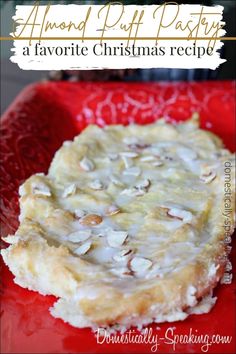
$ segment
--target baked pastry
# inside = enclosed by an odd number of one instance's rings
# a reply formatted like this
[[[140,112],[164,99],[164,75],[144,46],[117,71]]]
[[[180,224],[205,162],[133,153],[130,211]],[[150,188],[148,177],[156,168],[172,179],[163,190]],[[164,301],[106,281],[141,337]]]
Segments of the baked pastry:
[[[11,245],[2,251],[2,257],[15,277],[15,282],[21,286],[45,295],[52,294],[59,298],[50,310],[52,315],[60,318],[74,326],[94,328],[119,324],[125,328],[145,325],[151,322],[184,320],[191,312],[208,312],[216,300],[208,296],[223,275],[226,258],[223,224],[224,192],[224,165],[226,160],[233,166],[233,155],[223,147],[219,138],[209,132],[199,129],[198,118],[194,117],[187,122],[173,125],[167,123],[162,119],[151,125],[108,126],[102,129],[94,125],[89,126],[72,142],[67,140],[55,155],[47,176],[41,173],[33,175],[20,188],[20,225],[15,234],[3,239]],[[233,216],[231,212],[229,218],[232,234]],[[234,189],[232,176],[231,180],[232,198]],[[193,309],[206,297],[200,304],[201,308]]]

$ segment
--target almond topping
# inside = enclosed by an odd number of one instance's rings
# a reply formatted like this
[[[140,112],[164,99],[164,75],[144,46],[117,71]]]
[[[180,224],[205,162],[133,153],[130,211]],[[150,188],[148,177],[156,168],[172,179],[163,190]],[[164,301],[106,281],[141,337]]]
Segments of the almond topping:
[[[62,197],[65,198],[70,195],[73,195],[76,191],[76,186],[75,184],[71,184],[69,185],[65,188],[63,192]]]
[[[191,212],[176,208],[172,208],[167,211],[167,215],[168,215],[177,219],[181,220],[185,223],[190,223],[192,220],[193,216]]]
[[[126,239],[127,239],[128,235],[128,233],[123,231],[109,231],[109,233],[107,235],[107,241],[109,245],[110,246],[115,248],[118,247],[122,246]]]
[[[72,252],[76,253],[75,254],[79,255],[83,255],[87,253],[91,247],[92,243],[91,241],[88,241],[84,243]]]
[[[108,207],[105,214],[109,216],[114,215],[120,212],[120,211],[119,207],[115,205],[112,205]]]
[[[183,146],[178,148],[177,147],[176,153],[177,151],[178,156],[183,160],[187,162],[188,161],[195,160],[197,157],[197,153],[193,150],[189,148]]]
[[[103,221],[103,218],[101,216],[94,214],[89,214],[85,216],[80,219],[79,221],[82,225],[87,226],[95,226],[99,224]]]
[[[141,169],[138,167],[132,167],[125,169],[123,172],[124,175],[127,175],[136,176],[136,177],[140,175],[141,173]]]
[[[131,196],[142,196],[146,193],[147,193],[149,186],[150,188],[151,183],[149,179],[144,179],[146,180],[141,181],[135,186],[130,188],[124,189],[121,193],[121,194]]]
[[[141,158],[140,159],[141,162],[146,162],[155,161],[156,159],[156,157],[152,155],[148,155],[144,156]]]
[[[136,184],[135,188],[140,189],[146,189],[150,187],[151,183],[149,179],[143,179],[145,180],[141,181],[137,184]]]
[[[163,166],[163,162],[161,161],[156,161],[151,164],[155,167]]]
[[[152,145],[148,144],[142,143],[135,143],[133,144],[129,144],[128,146],[131,150],[136,151],[140,151],[144,149],[148,148]]]
[[[122,268],[113,268],[109,270],[115,275],[123,278],[124,276],[125,278],[128,277],[132,276],[132,274],[129,270],[129,269],[125,267],[120,267]]]
[[[128,136],[124,138],[123,141],[125,144],[134,144],[138,143],[138,141],[137,137],[132,136]]]
[[[78,230],[80,231],[76,231],[72,233],[67,236],[67,240],[74,243],[81,242],[85,241],[86,240],[90,237],[92,232],[90,231],[92,230]]]
[[[121,157],[134,158],[138,157],[138,153],[130,151],[126,152],[121,152],[120,155]]]
[[[32,191],[34,195],[41,195],[50,197],[51,196],[51,192],[48,186],[45,184],[41,182],[37,183],[33,183],[32,186]]]
[[[80,218],[84,216],[85,214],[85,212],[81,209],[75,209],[74,214],[76,218]]]
[[[146,192],[146,190],[144,189],[138,189],[134,187],[130,188],[128,188],[123,190],[120,194],[130,196],[143,196]]]
[[[152,266],[152,261],[146,258],[140,257],[134,257],[130,262],[130,267],[132,271],[139,273],[146,271]]]
[[[89,184],[89,186],[90,188],[96,190],[102,190],[104,186],[103,185],[101,181],[97,179],[93,181]]]
[[[118,154],[116,153],[108,153],[108,158],[112,161],[119,159],[118,158]]]
[[[110,178],[111,182],[116,185],[119,186],[123,186],[123,184],[118,178],[113,175],[111,175]]]
[[[132,160],[129,158],[125,156],[122,156],[122,159],[124,163],[125,167],[126,168],[130,168],[133,164]]]
[[[207,184],[213,181],[216,177],[216,173],[212,171],[211,170],[208,174],[206,173],[202,174],[200,177],[201,181]]]
[[[130,250],[122,250],[117,253],[113,256],[113,259],[118,262],[120,262],[128,259],[129,255],[130,257],[131,255],[133,252],[133,251],[129,249]]]
[[[94,166],[95,167],[93,162],[86,157],[84,157],[80,162],[80,166],[84,171],[88,172],[94,170]]]

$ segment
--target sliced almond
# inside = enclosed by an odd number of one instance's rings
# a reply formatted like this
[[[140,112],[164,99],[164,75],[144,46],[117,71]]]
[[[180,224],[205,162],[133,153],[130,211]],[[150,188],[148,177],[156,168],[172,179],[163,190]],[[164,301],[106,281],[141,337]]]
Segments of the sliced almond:
[[[133,164],[133,163],[132,159],[129,158],[125,156],[122,156],[122,159],[124,163],[126,169],[130,168]]]
[[[87,226],[95,226],[99,224],[103,221],[103,218],[101,216],[94,214],[89,214],[85,216],[80,219],[79,221],[82,225]]]
[[[113,273],[115,275],[120,277],[125,278],[132,276],[132,274],[128,268],[126,267],[121,267],[117,268],[112,268],[110,269],[111,273]]]
[[[80,218],[84,216],[85,214],[85,212],[81,209],[75,209],[74,214],[76,218]]]
[[[135,196],[135,188],[126,188],[122,190],[120,194],[122,195]]]
[[[124,137],[123,140],[124,143],[129,145],[130,144],[134,144],[138,143],[138,141],[137,137],[131,136],[126,136],[128,137]]]
[[[193,218],[193,214],[189,211],[184,210],[176,208],[170,208],[172,209],[168,209],[167,214],[168,215],[177,219],[181,220],[185,223],[191,223],[191,222]]]
[[[140,273],[147,271],[152,265],[153,264],[152,261],[146,258],[140,257],[133,257],[130,262],[130,267],[133,272]]]
[[[135,185],[135,188],[140,189],[148,189],[150,187],[151,183],[149,179],[145,179],[139,182]]]
[[[122,250],[116,253],[113,257],[114,260],[118,262],[127,261],[127,260],[131,255],[134,252],[130,249],[126,250]]]
[[[120,212],[120,208],[119,207],[115,205],[112,205],[108,207],[105,213],[107,216],[111,216],[116,214]]]
[[[116,185],[119,186],[123,186],[123,184],[116,176],[112,175],[110,177],[111,182]]]
[[[86,241],[88,242],[85,242],[80,246],[73,251],[76,255],[83,255],[85,254],[90,250],[92,243],[91,241]]]
[[[138,157],[139,156],[138,153],[131,151],[127,151],[125,152],[121,152],[120,155],[121,157],[134,158]]]
[[[95,167],[93,162],[89,159],[86,157],[84,157],[80,162],[80,166],[84,171],[89,172],[93,170],[94,170]]]
[[[76,190],[76,186],[74,183],[69,185],[64,189],[62,196],[64,198],[68,197],[67,196],[75,194]]]
[[[124,231],[114,231],[112,230],[108,232],[107,237],[107,241],[109,245],[110,246],[115,248],[118,247],[122,246],[126,239],[127,239],[128,235],[128,233]]]
[[[154,158],[158,158],[158,159],[162,157],[163,156],[165,152],[163,148],[159,146],[161,145],[159,143],[158,146],[156,145],[149,146],[151,147],[148,149],[149,153],[150,153],[156,157]]]
[[[133,144],[128,144],[128,147],[133,151],[139,152],[143,150],[144,149],[148,148],[152,145],[144,143],[131,143]]]
[[[138,189],[134,187],[130,188],[127,188],[123,190],[122,190],[120,194],[134,197],[135,196],[143,196],[146,192],[146,190],[144,189]]]
[[[197,157],[197,153],[192,149],[191,149],[183,146],[176,148],[176,152],[181,159],[187,162],[188,161],[195,160]]]
[[[40,195],[49,197],[51,196],[51,192],[49,187],[44,183],[42,182],[38,182],[40,183],[33,183],[32,186],[32,191],[34,195]]]
[[[216,173],[213,171],[211,171],[207,173],[203,173],[200,177],[200,180],[206,184],[211,183],[216,177]]]
[[[131,196],[142,196],[146,193],[147,193],[149,186],[150,188],[151,183],[149,179],[145,179],[139,182],[133,187],[125,189],[121,192],[121,194]]]
[[[91,230],[79,230],[77,231],[76,231],[68,235],[67,238],[68,241],[73,243],[82,242],[86,240],[90,237],[92,233]]]
[[[142,196],[147,193],[147,189],[143,188],[135,188],[135,196]]]
[[[155,159],[157,158],[153,155],[147,155],[140,158],[141,163],[142,162],[149,162],[157,160]]]
[[[91,189],[98,190],[102,190],[104,187],[102,182],[98,179],[95,180],[90,183],[89,182],[89,186]]]
[[[123,172],[124,175],[127,175],[136,176],[136,177],[140,175],[141,173],[141,169],[138,167],[132,167],[125,169]]]
[[[152,166],[156,167],[163,166],[164,163],[161,161],[156,161],[152,163]]]
[[[114,161],[118,159],[119,155],[116,153],[108,153],[108,158],[112,161]]]

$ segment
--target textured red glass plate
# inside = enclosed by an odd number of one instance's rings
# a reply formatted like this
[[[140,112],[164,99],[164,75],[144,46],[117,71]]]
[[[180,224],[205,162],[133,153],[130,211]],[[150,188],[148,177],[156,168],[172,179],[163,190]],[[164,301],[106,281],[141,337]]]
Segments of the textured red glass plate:
[[[144,124],[152,122],[156,119],[163,116],[171,120],[185,120],[194,112],[199,112],[201,117],[201,126],[214,132],[223,138],[226,146],[234,151],[235,125],[235,84],[230,82],[178,83],[171,84],[165,83],[132,84],[118,83],[49,83],[45,82],[27,87],[12,104],[1,120],[1,152],[2,156],[1,173],[3,177],[1,188],[2,207],[1,220],[2,235],[14,232],[18,224],[18,185],[35,172],[46,172],[54,153],[65,139],[71,139],[90,123],[95,123],[101,126],[117,123],[126,124],[133,122]],[[51,317],[48,310],[55,300],[52,296],[45,297],[34,292],[23,289],[13,283],[13,277],[6,267],[2,264],[1,341],[1,352],[6,353],[150,353],[152,347],[151,343],[135,344],[99,344],[89,329],[77,329]],[[208,353],[235,353],[235,282],[230,285],[219,285],[214,293],[218,296],[217,304],[209,314],[198,316],[194,315],[182,322],[160,324],[160,330],[154,325],[150,327],[159,338],[157,351],[163,353],[197,353],[202,351],[202,344],[186,343],[173,345],[164,341],[166,331],[172,327],[174,335],[197,334],[210,342],[212,335],[233,336],[230,344],[214,343],[208,346]]]

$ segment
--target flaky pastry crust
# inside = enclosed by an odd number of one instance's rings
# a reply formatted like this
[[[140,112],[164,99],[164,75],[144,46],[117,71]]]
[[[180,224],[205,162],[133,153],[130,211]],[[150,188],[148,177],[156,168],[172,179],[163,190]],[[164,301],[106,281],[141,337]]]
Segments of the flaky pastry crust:
[[[72,143],[68,141],[57,151],[49,169],[48,175],[40,174],[33,175],[20,188],[20,225],[16,233],[4,239],[11,245],[2,251],[2,257],[14,275],[16,283],[23,287],[37,291],[44,295],[51,294],[59,298],[51,310],[52,315],[60,318],[76,327],[98,327],[118,324],[127,328],[132,325],[140,326],[153,322],[184,320],[202,298],[211,292],[224,273],[225,258],[224,207],[225,163],[229,163],[233,174],[233,155],[223,147],[219,138],[209,132],[199,129],[197,119],[193,117],[190,121],[176,125],[167,124],[163,119],[146,126],[132,125],[124,127],[120,125],[108,126],[102,129],[93,125],[88,126]],[[232,192],[231,203],[234,207],[234,179],[232,174],[230,184]],[[233,230],[233,210],[229,215],[230,234]]]

